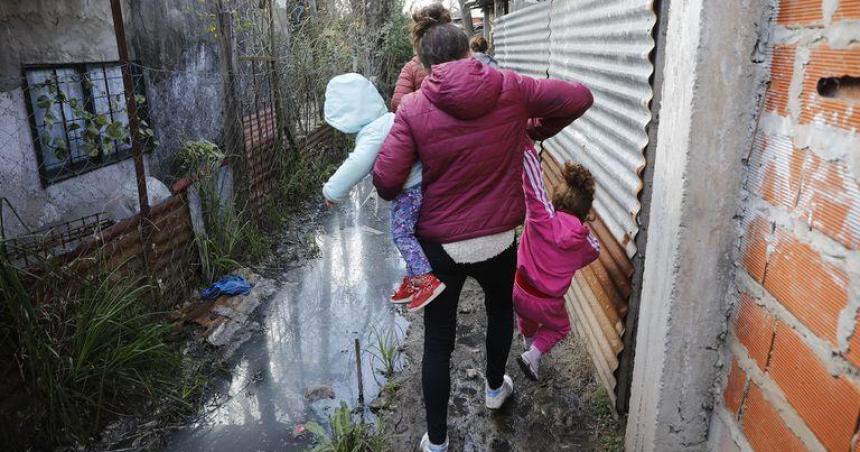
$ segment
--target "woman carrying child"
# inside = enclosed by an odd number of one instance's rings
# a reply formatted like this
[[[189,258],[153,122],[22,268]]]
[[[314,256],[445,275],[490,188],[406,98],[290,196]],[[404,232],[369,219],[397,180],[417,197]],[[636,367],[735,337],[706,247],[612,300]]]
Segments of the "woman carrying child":
[[[514,390],[511,379],[504,373],[513,333],[513,293],[516,268],[515,228],[523,222],[525,211],[522,184],[524,150],[533,148],[532,142],[553,136],[582,114],[593,103],[589,90],[578,83],[530,78],[507,71],[499,71],[471,58],[468,37],[461,29],[443,20],[450,13],[437,3],[420,10],[413,31],[413,43],[422,65],[430,70],[419,91],[403,97],[391,130],[374,164],[373,179],[378,192],[385,200],[398,197],[416,162],[421,161],[423,199],[415,231],[435,275],[447,288],[423,310],[425,331],[422,377],[428,432],[420,442],[423,451],[447,451],[447,411],[450,388],[450,360],[455,341],[458,298],[467,276],[475,278],[484,292],[487,316],[485,405],[491,409],[500,408]]]
[[[334,128],[346,134],[356,134],[355,147],[346,160],[323,186],[323,194],[328,205],[342,201],[356,184],[369,174],[382,144],[393,124],[395,114],[389,113],[381,96],[373,84],[367,78],[355,73],[335,76],[327,85],[324,108],[326,122]],[[394,243],[406,262],[407,275],[391,298],[394,304],[406,304],[410,311],[418,310],[428,304],[444,290],[445,285],[432,274],[429,262],[415,236],[415,229],[422,198],[421,182],[422,174],[420,162],[414,162],[391,206],[391,229]]]

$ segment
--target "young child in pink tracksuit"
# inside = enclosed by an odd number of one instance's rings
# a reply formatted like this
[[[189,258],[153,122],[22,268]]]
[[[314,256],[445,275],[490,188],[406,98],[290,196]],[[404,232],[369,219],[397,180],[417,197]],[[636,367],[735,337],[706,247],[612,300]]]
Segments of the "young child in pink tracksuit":
[[[526,205],[526,220],[519,246],[513,298],[519,330],[523,337],[526,350],[517,360],[527,377],[538,381],[540,357],[547,353],[570,332],[570,325],[563,296],[568,289],[575,272],[595,260],[599,254],[599,244],[585,224],[594,197],[594,180],[590,172],[581,165],[567,162],[563,170],[563,181],[554,191],[551,201],[545,190],[539,157],[533,149],[527,149],[524,156],[523,183]]]

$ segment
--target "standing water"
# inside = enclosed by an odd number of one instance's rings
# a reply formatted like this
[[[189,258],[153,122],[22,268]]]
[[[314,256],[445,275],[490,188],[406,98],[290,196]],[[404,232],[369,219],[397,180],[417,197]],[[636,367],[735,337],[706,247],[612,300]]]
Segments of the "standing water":
[[[388,205],[378,200],[369,184],[365,183],[352,192],[351,198],[324,219],[324,228],[314,235],[320,256],[284,274],[278,280],[279,288],[271,300],[260,308],[263,331],[241,346],[231,362],[231,375],[223,383],[223,390],[208,401],[198,419],[169,438],[166,451],[238,451],[303,450],[308,446],[292,442],[293,429],[308,420],[324,424],[341,400],[354,407],[359,399],[354,341],[357,337],[362,343],[362,370],[365,402],[372,401],[385,383],[371,354],[375,331],[402,337],[408,323],[388,301],[389,294],[404,273],[404,266],[390,238],[388,222]],[[329,395],[328,386],[334,391],[334,399],[325,398],[315,401],[305,397],[307,388],[316,388]]]

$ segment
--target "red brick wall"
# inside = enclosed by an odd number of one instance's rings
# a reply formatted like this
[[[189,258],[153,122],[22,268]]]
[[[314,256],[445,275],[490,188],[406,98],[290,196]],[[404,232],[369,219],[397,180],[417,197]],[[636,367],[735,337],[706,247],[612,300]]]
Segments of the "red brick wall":
[[[735,300],[727,342],[728,356],[716,417],[728,425],[717,441],[719,450],[751,449],[758,451],[827,450],[848,452],[858,441],[858,421],[860,417],[860,177],[860,88],[841,87],[839,94],[819,93],[820,81],[829,77],[860,77],[860,0],[781,0],[774,26],[771,60],[771,77],[748,166],[735,284],[733,295]]]

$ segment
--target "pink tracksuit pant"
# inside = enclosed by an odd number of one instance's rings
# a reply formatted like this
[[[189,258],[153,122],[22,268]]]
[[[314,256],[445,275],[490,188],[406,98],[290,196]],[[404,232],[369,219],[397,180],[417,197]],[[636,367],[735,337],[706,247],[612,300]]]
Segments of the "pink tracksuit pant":
[[[543,298],[529,293],[521,287],[519,283],[515,283],[513,293],[513,301],[519,330],[522,335],[533,339],[534,346],[543,354],[548,353],[554,346],[568,335],[570,331],[570,323],[563,298]]]

